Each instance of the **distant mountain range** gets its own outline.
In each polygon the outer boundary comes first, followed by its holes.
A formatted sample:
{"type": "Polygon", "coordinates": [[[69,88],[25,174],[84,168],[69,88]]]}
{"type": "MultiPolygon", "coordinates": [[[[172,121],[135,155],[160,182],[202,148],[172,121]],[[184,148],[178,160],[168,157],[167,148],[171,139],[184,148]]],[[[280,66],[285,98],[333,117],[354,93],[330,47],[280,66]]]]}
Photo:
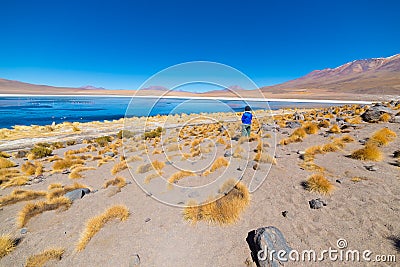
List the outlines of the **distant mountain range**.
{"type": "Polygon", "coordinates": [[[347,63],[333,69],[329,68],[321,70],[316,70],[300,78],[289,81],[278,85],[264,87],[260,89],[264,92],[268,92],[297,91],[302,92],[323,90],[334,93],[367,94],[373,94],[400,95],[400,54],[385,58],[377,58],[357,60],[347,63]]]}
{"type": "MultiPolygon", "coordinates": [[[[304,76],[284,83],[272,86],[267,86],[260,88],[264,96],[268,98],[288,98],[311,99],[365,99],[376,100],[384,95],[390,95],[395,97],[400,95],[400,54],[385,58],[376,58],[357,60],[347,63],[332,69],[315,70],[304,76]]],[[[202,93],[194,93],[182,91],[168,91],[168,88],[161,86],[152,86],[143,89],[138,92],[135,90],[109,90],[99,87],[88,85],[78,88],[60,87],[56,87],[44,85],[36,85],[12,80],[0,79],[0,94],[19,94],[48,95],[126,95],[130,96],[135,94],[144,95],[198,96],[229,96],[234,97],[238,94],[245,97],[260,97],[260,91],[254,90],[246,90],[234,85],[229,87],[229,89],[219,90],[202,93]]]]}

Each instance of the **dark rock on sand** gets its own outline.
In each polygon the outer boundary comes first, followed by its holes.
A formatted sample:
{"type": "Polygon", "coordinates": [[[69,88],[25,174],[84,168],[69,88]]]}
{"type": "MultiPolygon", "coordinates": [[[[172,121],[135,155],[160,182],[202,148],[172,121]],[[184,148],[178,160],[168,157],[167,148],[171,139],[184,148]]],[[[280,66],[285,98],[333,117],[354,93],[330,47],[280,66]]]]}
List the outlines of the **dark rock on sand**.
{"type": "Polygon", "coordinates": [[[361,118],[366,122],[378,122],[382,114],[386,113],[392,116],[393,116],[393,111],[389,108],[380,105],[376,105],[370,108],[361,115],[361,118]]]}
{"type": "Polygon", "coordinates": [[[366,165],[363,167],[369,171],[377,171],[378,169],[376,166],[372,165],[366,165]]]}
{"type": "Polygon", "coordinates": [[[80,188],[67,193],[64,196],[68,198],[72,201],[82,198],[85,195],[89,193],[90,193],[90,189],[86,188],[80,188]]]}
{"type": "Polygon", "coordinates": [[[322,200],[319,198],[315,199],[312,199],[309,203],[311,209],[319,209],[323,207],[323,206],[327,206],[326,202],[322,200]]]}

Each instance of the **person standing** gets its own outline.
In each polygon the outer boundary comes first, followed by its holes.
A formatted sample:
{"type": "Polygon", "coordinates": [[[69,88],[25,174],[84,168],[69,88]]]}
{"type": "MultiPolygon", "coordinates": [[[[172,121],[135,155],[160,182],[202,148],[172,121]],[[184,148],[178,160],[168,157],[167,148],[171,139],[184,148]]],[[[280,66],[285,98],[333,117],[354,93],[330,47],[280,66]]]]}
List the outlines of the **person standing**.
{"type": "Polygon", "coordinates": [[[242,121],[242,136],[246,136],[248,137],[250,136],[252,119],[252,115],[250,106],[246,106],[244,110],[244,112],[241,119],[242,121]]]}

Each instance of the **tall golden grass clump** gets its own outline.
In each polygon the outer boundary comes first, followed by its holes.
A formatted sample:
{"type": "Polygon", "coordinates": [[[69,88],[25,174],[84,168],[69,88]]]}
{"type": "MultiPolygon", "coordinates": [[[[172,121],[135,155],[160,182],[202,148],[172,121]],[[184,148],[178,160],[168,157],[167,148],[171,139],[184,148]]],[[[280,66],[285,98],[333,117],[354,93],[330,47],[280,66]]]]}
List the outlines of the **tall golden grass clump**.
{"type": "Polygon", "coordinates": [[[0,151],[0,157],[3,158],[9,158],[12,156],[7,153],[3,151],[0,151]]]}
{"type": "Polygon", "coordinates": [[[103,188],[107,188],[111,185],[116,186],[120,189],[126,186],[127,183],[126,182],[125,178],[124,178],[120,176],[117,177],[113,179],[111,179],[107,181],[106,182],[103,186],[103,188]]]}
{"type": "Polygon", "coordinates": [[[293,133],[292,132],[291,136],[297,136],[303,138],[305,138],[307,135],[307,133],[305,129],[301,127],[296,129],[295,129],[293,133]]]}
{"type": "Polygon", "coordinates": [[[186,177],[193,176],[195,176],[195,173],[190,171],[179,171],[173,174],[172,174],[168,180],[169,184],[170,185],[177,182],[178,181],[186,177]]]}
{"type": "Polygon", "coordinates": [[[318,133],[319,127],[315,123],[309,122],[305,122],[307,123],[304,123],[302,127],[308,135],[309,134],[314,134],[318,133]]]}
{"type": "Polygon", "coordinates": [[[0,259],[2,258],[15,249],[15,243],[13,239],[12,239],[10,235],[3,235],[1,236],[0,237],[0,259]]]}
{"type": "Polygon", "coordinates": [[[31,200],[46,196],[47,192],[45,191],[41,191],[25,190],[18,189],[14,190],[8,195],[0,198],[0,206],[4,206],[16,203],[18,202],[31,200]]]}
{"type": "Polygon", "coordinates": [[[19,227],[24,227],[31,218],[42,213],[46,211],[54,210],[58,209],[62,207],[66,209],[67,209],[71,206],[72,202],[68,198],[64,197],[59,197],[51,200],[45,201],[41,201],[34,203],[30,203],[26,204],[22,210],[20,212],[18,216],[17,223],[19,227]]]}
{"type": "Polygon", "coordinates": [[[69,168],[75,165],[83,165],[85,160],[77,159],[66,158],[61,160],[56,161],[53,165],[53,171],[61,171],[65,169],[69,168]]]}
{"type": "Polygon", "coordinates": [[[397,134],[393,131],[387,128],[382,128],[374,133],[370,139],[369,138],[368,143],[375,144],[378,146],[385,146],[389,144],[391,142],[397,137],[397,134]]]}
{"type": "Polygon", "coordinates": [[[220,168],[225,167],[223,166],[227,167],[229,165],[229,161],[227,160],[223,157],[219,157],[214,161],[209,170],[203,173],[203,175],[207,176],[209,174],[215,171],[220,168]]]}
{"type": "Polygon", "coordinates": [[[161,171],[165,166],[166,165],[165,162],[160,161],[156,160],[155,161],[151,161],[153,162],[151,163],[153,167],[157,172],[161,172],[161,171]]]}
{"type": "Polygon", "coordinates": [[[76,251],[82,251],[86,246],[95,234],[98,233],[105,224],[114,219],[119,219],[120,221],[124,221],[128,219],[129,215],[129,211],[127,207],[122,205],[117,205],[109,208],[103,213],[88,220],[84,231],[81,235],[80,239],[76,246],[76,251]]]}
{"type": "Polygon", "coordinates": [[[187,207],[184,209],[183,214],[184,219],[194,223],[201,221],[223,225],[235,223],[240,217],[240,215],[250,203],[250,194],[246,186],[242,182],[237,183],[232,179],[224,183],[220,190],[221,197],[215,200],[211,200],[207,203],[198,205],[196,202],[192,201],[189,202],[187,207]],[[231,189],[229,192],[225,191],[231,189]]]}
{"type": "Polygon", "coordinates": [[[255,161],[262,163],[270,163],[274,165],[278,164],[277,163],[276,158],[266,153],[263,153],[260,151],[255,155],[254,160],[255,161]]]}
{"type": "Polygon", "coordinates": [[[0,158],[0,169],[8,168],[16,166],[17,165],[13,162],[5,158],[1,157],[0,158]]]}
{"type": "Polygon", "coordinates": [[[16,176],[11,178],[7,181],[1,184],[1,185],[3,189],[6,188],[14,186],[20,186],[25,185],[29,182],[29,178],[25,176],[16,176]]]}
{"type": "Polygon", "coordinates": [[[328,131],[329,133],[333,133],[336,134],[341,133],[341,131],[340,127],[336,124],[332,126],[328,131]]]}
{"type": "Polygon", "coordinates": [[[364,147],[353,152],[352,153],[350,156],[351,158],[361,160],[380,161],[383,159],[383,154],[379,148],[379,147],[374,144],[368,143],[364,147]]]}
{"type": "Polygon", "coordinates": [[[317,173],[310,176],[307,181],[307,188],[309,191],[314,192],[320,193],[326,195],[326,194],[330,194],[334,189],[335,188],[333,184],[326,178],[321,173],[317,173]]]}
{"type": "Polygon", "coordinates": [[[48,249],[44,251],[39,254],[31,256],[27,259],[25,267],[41,267],[45,265],[49,260],[61,260],[62,255],[64,254],[65,250],[61,248],[56,248],[58,249],[48,249]]]}
{"type": "Polygon", "coordinates": [[[387,113],[384,113],[380,116],[379,121],[384,122],[388,122],[390,121],[392,117],[391,115],[387,113]]]}
{"type": "Polygon", "coordinates": [[[330,126],[330,122],[327,120],[323,120],[319,122],[318,127],[323,128],[328,128],[330,126]]]}
{"type": "Polygon", "coordinates": [[[97,168],[93,167],[88,167],[78,166],[72,170],[68,177],[71,179],[76,179],[83,178],[83,176],[81,172],[89,170],[94,170],[97,168]]]}
{"type": "Polygon", "coordinates": [[[123,160],[123,161],[116,163],[113,167],[110,172],[111,172],[112,175],[114,175],[123,170],[127,169],[128,167],[126,160],[123,160]]]}

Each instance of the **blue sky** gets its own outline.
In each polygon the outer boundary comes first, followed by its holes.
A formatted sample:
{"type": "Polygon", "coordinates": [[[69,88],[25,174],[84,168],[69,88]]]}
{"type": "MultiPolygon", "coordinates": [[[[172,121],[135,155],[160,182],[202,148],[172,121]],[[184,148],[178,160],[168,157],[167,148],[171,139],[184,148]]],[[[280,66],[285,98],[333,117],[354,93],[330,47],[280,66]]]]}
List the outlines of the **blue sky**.
{"type": "Polygon", "coordinates": [[[334,67],[356,59],[391,56],[400,52],[400,29],[399,1],[340,1],[283,1],[208,1],[117,1],[70,1],[38,0],[34,1],[2,0],[0,15],[1,34],[0,41],[0,77],[33,83],[75,87],[89,84],[114,89],[135,89],[150,76],[169,66],[187,61],[202,60],[218,62],[229,65],[245,73],[260,86],[278,83],[304,75],[313,70],[334,67]]]}

